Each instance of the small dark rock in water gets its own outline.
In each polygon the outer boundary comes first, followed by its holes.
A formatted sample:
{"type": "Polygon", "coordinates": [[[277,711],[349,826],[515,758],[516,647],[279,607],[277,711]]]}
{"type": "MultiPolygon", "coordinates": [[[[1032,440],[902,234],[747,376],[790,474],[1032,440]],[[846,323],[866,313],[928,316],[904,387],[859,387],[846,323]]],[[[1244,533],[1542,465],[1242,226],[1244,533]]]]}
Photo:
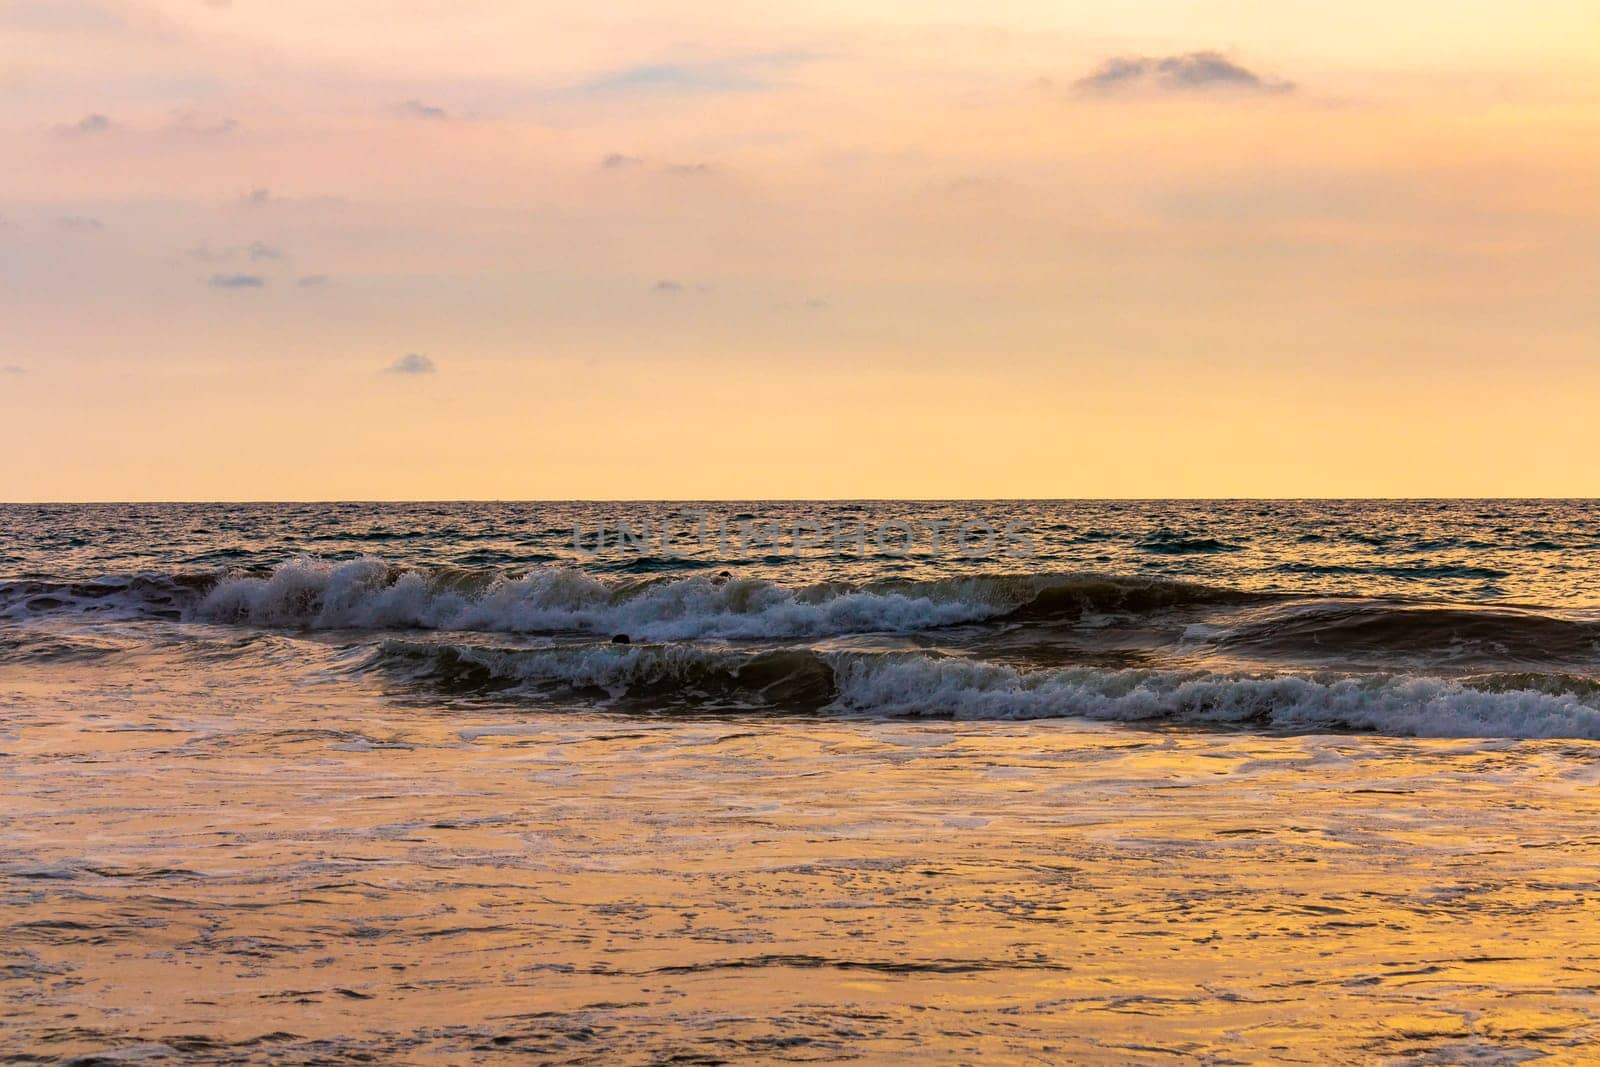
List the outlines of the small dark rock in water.
{"type": "Polygon", "coordinates": [[[718,573],[718,577],[726,579],[732,577],[732,572],[725,570],[718,573]]]}
{"type": "Polygon", "coordinates": [[[611,642],[612,644],[625,645],[632,643],[630,637],[626,634],[617,634],[612,637],[611,642]]]}

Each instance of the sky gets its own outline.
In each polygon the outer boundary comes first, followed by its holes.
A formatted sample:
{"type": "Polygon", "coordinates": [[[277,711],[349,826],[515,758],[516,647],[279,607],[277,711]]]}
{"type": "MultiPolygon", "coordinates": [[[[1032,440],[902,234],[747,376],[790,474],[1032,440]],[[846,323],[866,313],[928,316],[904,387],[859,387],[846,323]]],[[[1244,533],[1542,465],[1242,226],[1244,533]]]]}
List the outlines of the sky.
{"type": "Polygon", "coordinates": [[[1600,5],[1588,0],[1269,3],[1258,0],[994,0],[631,1],[586,5],[490,0],[0,0],[0,500],[637,499],[1600,495],[1600,5]]]}

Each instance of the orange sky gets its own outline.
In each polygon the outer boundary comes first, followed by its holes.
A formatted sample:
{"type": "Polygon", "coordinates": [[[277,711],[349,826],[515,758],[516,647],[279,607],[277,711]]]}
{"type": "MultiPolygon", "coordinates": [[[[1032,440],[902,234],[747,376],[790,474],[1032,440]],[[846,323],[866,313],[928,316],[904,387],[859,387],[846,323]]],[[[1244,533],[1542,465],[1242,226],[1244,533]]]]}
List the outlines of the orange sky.
{"type": "Polygon", "coordinates": [[[1600,495],[1600,8],[1590,0],[1314,5],[1144,0],[1117,5],[1046,2],[620,2],[592,11],[510,0],[169,0],[0,0],[0,461],[0,500],[151,499],[1437,495],[1600,495]]]}

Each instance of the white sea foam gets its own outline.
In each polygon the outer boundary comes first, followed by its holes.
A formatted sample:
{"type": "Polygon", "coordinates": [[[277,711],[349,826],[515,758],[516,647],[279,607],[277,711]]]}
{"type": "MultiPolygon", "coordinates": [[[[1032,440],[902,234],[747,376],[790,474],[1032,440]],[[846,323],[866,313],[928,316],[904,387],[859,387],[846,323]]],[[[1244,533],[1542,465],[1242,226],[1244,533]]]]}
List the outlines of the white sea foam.
{"type": "Polygon", "coordinates": [[[676,695],[693,706],[714,697],[718,705],[822,711],[846,715],[1003,720],[1074,718],[1105,722],[1152,722],[1310,731],[1361,730],[1396,736],[1600,739],[1600,707],[1576,693],[1483,688],[1439,678],[1397,675],[1318,677],[1300,674],[1250,675],[1195,671],[1074,668],[1028,671],[956,657],[900,653],[820,652],[798,650],[752,653],[678,645],[521,650],[392,641],[384,646],[385,656],[421,662],[424,676],[444,658],[479,668],[496,680],[520,684],[530,693],[552,697],[562,690],[602,690],[615,699],[641,695],[653,702],[676,695]]]}
{"type": "Polygon", "coordinates": [[[1600,738],[1600,709],[1574,693],[1551,693],[1528,690],[1491,691],[1440,678],[1387,675],[1325,679],[1289,674],[1262,677],[1232,676],[1204,672],[1076,669],[1028,672],[948,657],[841,657],[835,664],[838,709],[882,715],[936,715],[967,719],[1039,719],[1071,717],[1113,722],[1164,721],[1200,725],[1238,725],[1297,730],[1368,730],[1389,735],[1423,737],[1600,738]]]}

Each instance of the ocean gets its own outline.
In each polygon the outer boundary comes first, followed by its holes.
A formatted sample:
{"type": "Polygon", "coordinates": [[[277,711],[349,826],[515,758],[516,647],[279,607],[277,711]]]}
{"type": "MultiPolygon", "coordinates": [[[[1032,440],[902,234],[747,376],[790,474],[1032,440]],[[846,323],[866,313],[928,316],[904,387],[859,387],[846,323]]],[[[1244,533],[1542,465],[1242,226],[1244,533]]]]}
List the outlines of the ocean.
{"type": "MultiPolygon", "coordinates": [[[[0,566],[0,652],[11,665],[158,652],[175,665],[251,635],[336,654],[352,678],[378,678],[397,692],[484,698],[527,710],[697,714],[763,711],[853,717],[1058,718],[1273,729],[1363,730],[1400,736],[1600,738],[1596,667],[1600,653],[1600,507],[1587,501],[1107,502],[1003,503],[117,505],[6,507],[0,566]]],[[[263,681],[306,667],[276,652],[263,681]]],[[[236,652],[242,670],[256,650],[246,642],[236,652]]]]}
{"type": "Polygon", "coordinates": [[[0,997],[10,1018],[0,1042],[27,1063],[100,1056],[198,1062],[468,1059],[506,1050],[556,1062],[726,1062],[744,1059],[899,1059],[937,1038],[940,1058],[1013,1061],[1510,1062],[1582,1047],[1599,1026],[1600,936],[1590,905],[1600,807],[1600,502],[1458,500],[0,505],[0,997]]]}

